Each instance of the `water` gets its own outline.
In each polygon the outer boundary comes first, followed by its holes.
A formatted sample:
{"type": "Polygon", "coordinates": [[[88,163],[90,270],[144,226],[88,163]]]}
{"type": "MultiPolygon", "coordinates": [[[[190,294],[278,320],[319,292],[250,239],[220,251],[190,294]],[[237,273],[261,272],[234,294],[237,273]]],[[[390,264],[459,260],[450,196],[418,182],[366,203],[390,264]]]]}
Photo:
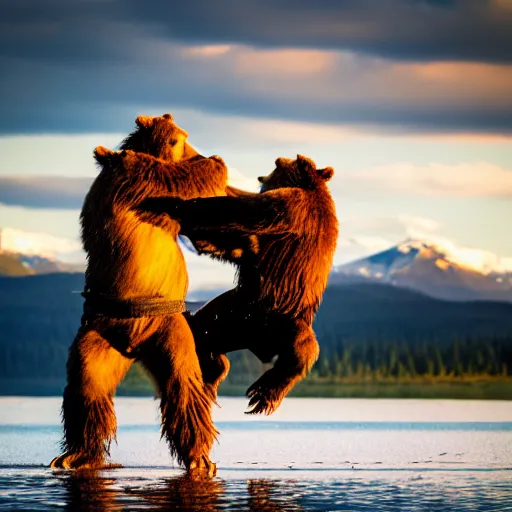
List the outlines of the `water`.
{"type": "Polygon", "coordinates": [[[183,471],[174,465],[163,442],[159,441],[157,402],[149,398],[118,398],[116,403],[119,425],[118,444],[112,447],[112,461],[123,464],[122,468],[95,472],[51,470],[45,466],[60,451],[59,398],[0,398],[0,510],[93,510],[310,511],[512,511],[512,403],[495,401],[306,399],[287,399],[274,416],[262,418],[244,416],[246,400],[242,398],[220,398],[221,409],[216,409],[214,415],[220,436],[212,457],[218,464],[218,476],[211,482],[193,483],[183,477],[183,471]]]}

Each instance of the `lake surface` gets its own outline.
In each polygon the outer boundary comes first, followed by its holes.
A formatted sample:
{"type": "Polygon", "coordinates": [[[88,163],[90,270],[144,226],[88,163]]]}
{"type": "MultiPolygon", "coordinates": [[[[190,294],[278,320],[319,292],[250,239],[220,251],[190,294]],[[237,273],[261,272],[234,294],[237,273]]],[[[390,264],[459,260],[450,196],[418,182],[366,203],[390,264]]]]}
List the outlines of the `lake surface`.
{"type": "Polygon", "coordinates": [[[288,398],[274,416],[261,418],[243,415],[247,401],[243,398],[220,398],[214,416],[220,435],[211,457],[218,463],[218,476],[210,482],[193,483],[183,477],[183,471],[172,462],[165,444],[159,440],[158,403],[150,398],[117,398],[116,403],[119,424],[118,443],[112,447],[112,461],[123,464],[122,468],[96,472],[51,470],[46,466],[59,451],[61,432],[59,421],[60,398],[0,398],[0,510],[109,510],[294,511],[512,511],[512,402],[488,401],[318,399],[288,398]]]}

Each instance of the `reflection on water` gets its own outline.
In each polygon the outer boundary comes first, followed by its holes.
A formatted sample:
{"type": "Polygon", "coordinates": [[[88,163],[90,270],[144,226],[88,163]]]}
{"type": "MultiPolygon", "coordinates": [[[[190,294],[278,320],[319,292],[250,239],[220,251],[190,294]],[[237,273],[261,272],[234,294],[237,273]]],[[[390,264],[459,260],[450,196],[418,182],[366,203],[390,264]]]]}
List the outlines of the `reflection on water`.
{"type": "Polygon", "coordinates": [[[70,474],[59,479],[65,491],[63,497],[66,504],[66,510],[72,511],[85,510],[115,510],[116,492],[114,488],[115,480],[101,475],[101,472],[91,471],[79,471],[70,474]]]}
{"type": "Polygon", "coordinates": [[[126,510],[235,511],[267,512],[356,511],[503,511],[512,509],[512,476],[503,470],[491,475],[471,472],[464,474],[430,474],[410,473],[401,475],[380,473],[369,477],[330,473],[321,479],[310,479],[305,471],[282,473],[275,474],[270,478],[262,478],[254,471],[251,478],[239,478],[229,472],[225,478],[217,478],[211,481],[192,481],[181,475],[166,477],[155,476],[151,470],[141,471],[119,469],[99,472],[87,470],[70,472],[18,467],[7,476],[4,471],[0,471],[0,510],[60,510],[79,511],[83,510],[112,511],[126,510]]]}
{"type": "Polygon", "coordinates": [[[98,471],[56,471],[45,467],[57,451],[61,432],[58,413],[61,399],[0,399],[0,510],[97,510],[101,511],[144,510],[293,512],[338,511],[512,511],[512,408],[510,402],[478,402],[355,400],[286,400],[282,411],[267,420],[243,417],[245,400],[228,400],[224,409],[216,412],[221,438],[212,455],[219,465],[218,477],[210,481],[192,481],[183,476],[182,470],[172,464],[165,444],[159,441],[157,403],[149,399],[120,399],[115,403],[120,425],[117,445],[112,449],[113,461],[123,463],[123,468],[98,471]]]}
{"type": "Polygon", "coordinates": [[[200,510],[206,512],[219,510],[220,498],[224,490],[222,482],[217,479],[209,481],[196,481],[180,476],[155,482],[150,485],[140,485],[136,478],[123,481],[103,475],[99,472],[87,470],[63,475],[60,479],[66,492],[65,498],[67,509],[71,511],[80,510],[120,510],[134,507],[153,510],[200,510]]]}

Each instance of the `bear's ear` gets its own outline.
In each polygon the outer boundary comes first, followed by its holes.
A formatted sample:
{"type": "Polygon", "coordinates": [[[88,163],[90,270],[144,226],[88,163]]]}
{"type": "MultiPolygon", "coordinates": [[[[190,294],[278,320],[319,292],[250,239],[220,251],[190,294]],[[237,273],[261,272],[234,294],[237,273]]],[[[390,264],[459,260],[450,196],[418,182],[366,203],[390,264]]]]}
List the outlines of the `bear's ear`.
{"type": "Polygon", "coordinates": [[[110,150],[102,146],[98,146],[94,149],[93,153],[94,157],[98,164],[103,165],[107,162],[109,156],[113,154],[114,153],[110,150]]]}
{"type": "Polygon", "coordinates": [[[101,157],[106,156],[112,153],[112,151],[102,146],[97,146],[94,150],[94,154],[95,156],[99,156],[101,157]]]}
{"type": "Polygon", "coordinates": [[[166,119],[167,120],[172,122],[173,120],[173,116],[171,114],[167,113],[165,114],[163,114],[162,118],[166,119]]]}
{"type": "Polygon", "coordinates": [[[155,119],[149,116],[141,116],[143,115],[136,117],[136,125],[142,128],[150,128],[153,124],[154,120],[155,119]]]}
{"type": "Polygon", "coordinates": [[[324,180],[324,181],[328,181],[333,177],[334,173],[334,169],[331,167],[327,167],[323,169],[318,169],[317,172],[320,178],[324,180]]]}
{"type": "Polygon", "coordinates": [[[285,167],[289,166],[292,162],[292,160],[288,158],[282,157],[280,157],[276,159],[275,162],[276,167],[285,167]]]}
{"type": "Polygon", "coordinates": [[[307,172],[310,173],[314,172],[316,168],[316,164],[310,159],[302,155],[298,154],[297,155],[297,160],[298,168],[307,172]]]}

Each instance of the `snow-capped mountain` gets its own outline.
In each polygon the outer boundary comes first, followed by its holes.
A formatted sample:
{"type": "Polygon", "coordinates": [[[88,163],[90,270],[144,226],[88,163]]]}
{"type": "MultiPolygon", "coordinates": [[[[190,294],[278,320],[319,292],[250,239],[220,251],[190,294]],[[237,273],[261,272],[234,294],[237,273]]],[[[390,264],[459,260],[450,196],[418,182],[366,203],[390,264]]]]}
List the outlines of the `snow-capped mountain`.
{"type": "MultiPolygon", "coordinates": [[[[491,300],[512,302],[512,265],[510,260],[498,260],[495,255],[474,249],[463,249],[421,240],[408,240],[381,252],[346,264],[334,266],[330,280],[330,284],[350,283],[363,281],[378,282],[419,291],[437,298],[452,300],[491,300]]],[[[68,261],[63,261],[57,256],[50,254],[48,250],[38,251],[31,247],[29,251],[0,249],[0,275],[10,275],[14,276],[68,272],[84,272],[86,263],[77,262],[82,258],[69,256],[75,254],[69,250],[63,253],[68,261]]],[[[217,286],[213,289],[200,287],[191,291],[189,299],[202,301],[210,299],[224,290],[217,286]]],[[[231,284],[227,283],[225,288],[229,288],[231,284]]]]}
{"type": "Polygon", "coordinates": [[[20,260],[25,267],[33,270],[35,274],[41,274],[65,272],[85,272],[85,264],[75,263],[71,263],[60,261],[54,258],[38,256],[36,255],[23,255],[19,255],[20,260]]]}
{"type": "Polygon", "coordinates": [[[441,246],[428,242],[416,240],[408,240],[377,254],[335,267],[331,277],[330,283],[364,280],[376,281],[417,290],[438,298],[454,300],[487,300],[512,301],[512,271],[494,266],[472,264],[441,246]]]}
{"type": "Polygon", "coordinates": [[[0,228],[0,275],[27,275],[66,272],[83,272],[85,268],[85,255],[82,251],[80,241],[48,235],[44,233],[27,232],[12,228],[0,228]]]}
{"type": "Polygon", "coordinates": [[[63,262],[53,258],[35,255],[29,255],[7,251],[0,251],[0,276],[4,275],[9,276],[18,276],[57,273],[62,273],[85,272],[85,264],[63,262]]]}

